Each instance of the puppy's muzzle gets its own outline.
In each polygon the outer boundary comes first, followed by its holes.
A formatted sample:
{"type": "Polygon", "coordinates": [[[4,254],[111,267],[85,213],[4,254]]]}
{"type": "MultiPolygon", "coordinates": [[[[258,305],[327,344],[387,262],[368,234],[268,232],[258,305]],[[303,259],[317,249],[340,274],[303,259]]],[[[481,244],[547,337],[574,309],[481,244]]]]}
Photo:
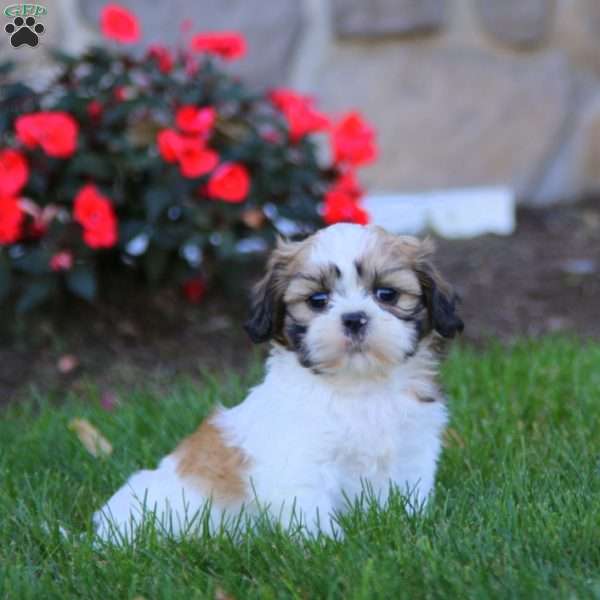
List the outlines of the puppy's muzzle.
{"type": "Polygon", "coordinates": [[[358,312],[346,313],[341,316],[342,324],[346,335],[354,338],[363,336],[369,320],[365,312],[360,311],[358,312]]]}

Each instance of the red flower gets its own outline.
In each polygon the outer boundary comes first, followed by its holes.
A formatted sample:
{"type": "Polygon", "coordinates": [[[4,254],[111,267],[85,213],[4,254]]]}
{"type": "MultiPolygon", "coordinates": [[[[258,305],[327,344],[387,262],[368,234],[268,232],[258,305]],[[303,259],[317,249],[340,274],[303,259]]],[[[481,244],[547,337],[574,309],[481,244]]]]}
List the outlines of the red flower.
{"type": "Polygon", "coordinates": [[[374,131],[367,124],[357,112],[350,112],[335,126],[332,135],[332,144],[334,156],[336,162],[347,162],[356,166],[369,163],[376,159],[377,155],[377,150],[374,131]]]}
{"type": "Polygon", "coordinates": [[[102,9],[101,18],[101,30],[103,35],[108,39],[114,40],[120,43],[133,43],[138,41],[140,37],[140,27],[137,17],[132,13],[121,6],[116,4],[108,4],[102,9]]]}
{"type": "Polygon", "coordinates": [[[150,58],[154,59],[160,71],[165,74],[169,73],[173,69],[174,61],[172,54],[169,49],[164,46],[157,44],[149,46],[148,55],[150,58]]]}
{"type": "Polygon", "coordinates": [[[217,55],[228,61],[234,60],[243,57],[246,53],[246,42],[244,37],[237,32],[229,31],[214,32],[203,34],[198,34],[193,37],[191,41],[191,46],[192,50],[217,55]]]}
{"type": "Polygon", "coordinates": [[[11,244],[17,241],[21,234],[21,227],[24,220],[24,214],[20,206],[18,199],[10,196],[0,196],[0,245],[11,244]]]}
{"type": "Polygon", "coordinates": [[[201,302],[206,292],[206,286],[204,280],[198,276],[187,280],[182,285],[182,290],[185,297],[190,303],[197,304],[201,302]]]}
{"type": "Polygon", "coordinates": [[[63,158],[71,156],[76,149],[79,126],[73,117],[65,112],[57,111],[53,112],[39,112],[21,116],[16,119],[15,128],[17,137],[26,147],[33,148],[40,146],[50,157],[63,158]]]}
{"type": "Polygon", "coordinates": [[[226,202],[237,203],[244,201],[248,194],[250,187],[250,177],[246,168],[242,165],[238,163],[223,163],[213,174],[208,182],[207,189],[208,197],[217,198],[226,202]]]}
{"type": "Polygon", "coordinates": [[[87,114],[91,119],[96,120],[100,118],[104,110],[103,106],[100,102],[96,100],[92,100],[87,104],[86,109],[87,114]]]}
{"type": "Polygon", "coordinates": [[[96,186],[90,183],[81,188],[75,198],[73,214],[75,221],[82,225],[84,232],[83,238],[86,244],[92,248],[113,247],[117,241],[117,220],[110,200],[101,194],[96,186]]]}
{"type": "Polygon", "coordinates": [[[331,191],[335,190],[351,196],[356,200],[362,196],[364,192],[357,179],[355,171],[347,171],[339,176],[330,190],[331,191]]]}
{"type": "Polygon", "coordinates": [[[369,223],[369,215],[358,203],[355,198],[339,190],[331,189],[325,196],[325,201],[323,215],[323,219],[327,224],[331,224],[339,222],[349,222],[363,225],[369,223]]]}
{"type": "Polygon", "coordinates": [[[19,116],[15,121],[15,133],[18,139],[28,148],[34,148],[39,145],[42,131],[41,133],[40,115],[43,113],[34,113],[32,114],[19,116]]]}
{"type": "Polygon", "coordinates": [[[48,229],[48,225],[39,219],[35,219],[29,223],[26,229],[25,237],[34,239],[38,239],[42,237],[46,234],[48,229]]]}
{"type": "Polygon", "coordinates": [[[187,105],[180,108],[175,116],[177,127],[186,133],[197,133],[201,135],[207,135],[211,132],[217,118],[217,112],[211,105],[204,108],[199,108],[195,106],[187,105]]]}
{"type": "Polygon", "coordinates": [[[306,135],[313,132],[325,130],[331,125],[326,115],[315,110],[313,106],[314,101],[311,97],[302,95],[286,89],[280,89],[271,92],[270,97],[273,104],[283,113],[287,120],[290,134],[291,141],[297,141],[306,135]]]}
{"type": "Polygon", "coordinates": [[[121,102],[126,101],[129,97],[129,93],[126,87],[124,86],[118,86],[114,88],[113,93],[114,98],[119,102],[121,102]]]}
{"type": "Polygon", "coordinates": [[[21,190],[27,182],[29,175],[29,169],[25,158],[20,152],[10,149],[0,150],[0,197],[9,196],[16,196],[21,190]]]}
{"type": "Polygon", "coordinates": [[[68,251],[60,251],[52,256],[49,263],[51,270],[56,272],[63,271],[67,271],[71,269],[74,263],[73,256],[72,252],[68,251]]]}
{"type": "Polygon", "coordinates": [[[191,138],[183,138],[177,155],[182,175],[188,178],[196,178],[211,172],[219,164],[219,157],[218,153],[205,147],[202,140],[191,138]]]}
{"type": "Polygon", "coordinates": [[[207,135],[211,132],[215,122],[217,114],[215,108],[211,107],[200,108],[190,105],[180,107],[176,114],[176,124],[184,133],[207,135]]]}
{"type": "Polygon", "coordinates": [[[195,137],[189,137],[183,136],[171,129],[166,129],[159,132],[157,140],[159,151],[164,160],[171,163],[178,162],[182,175],[189,178],[199,177],[210,172],[218,165],[219,159],[218,153],[206,147],[202,139],[195,137]]]}
{"type": "Polygon", "coordinates": [[[166,162],[176,162],[180,153],[183,142],[183,137],[175,131],[171,129],[163,129],[158,134],[157,139],[157,143],[160,154],[166,162]]]}

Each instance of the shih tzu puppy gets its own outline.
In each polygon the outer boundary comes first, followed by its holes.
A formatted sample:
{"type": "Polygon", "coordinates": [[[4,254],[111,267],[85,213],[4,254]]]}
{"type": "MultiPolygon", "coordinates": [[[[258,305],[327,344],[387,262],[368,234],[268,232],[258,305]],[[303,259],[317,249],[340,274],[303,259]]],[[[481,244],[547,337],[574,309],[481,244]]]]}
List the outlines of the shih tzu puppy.
{"type": "Polygon", "coordinates": [[[264,381],[252,390],[242,404],[230,409],[218,408],[152,470],[137,471],[93,517],[98,536],[108,540],[130,538],[149,514],[174,535],[183,535],[192,516],[209,507],[209,522],[215,527],[229,515],[266,513],[286,525],[294,517],[311,531],[336,532],[335,515],[362,493],[365,482],[382,505],[393,487],[408,495],[410,506],[422,506],[431,495],[448,410],[437,381],[437,367],[444,340],[463,330],[463,323],[456,313],[456,298],[430,262],[432,247],[428,241],[393,235],[378,227],[337,223],[299,242],[280,241],[270,258],[266,274],[257,287],[246,328],[254,343],[272,342],[264,381]]]}

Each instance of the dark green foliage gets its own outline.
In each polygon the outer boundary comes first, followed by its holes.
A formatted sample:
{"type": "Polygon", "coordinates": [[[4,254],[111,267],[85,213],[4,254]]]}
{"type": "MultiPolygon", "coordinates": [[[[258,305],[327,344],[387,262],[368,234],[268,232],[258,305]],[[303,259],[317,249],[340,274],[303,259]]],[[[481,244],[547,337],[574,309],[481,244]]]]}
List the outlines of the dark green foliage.
{"type": "Polygon", "coordinates": [[[165,74],[151,56],[134,56],[96,47],[77,59],[57,52],[61,72],[47,90],[39,93],[18,82],[0,87],[0,148],[14,148],[25,154],[30,175],[21,195],[32,203],[37,214],[28,213],[19,242],[0,248],[0,300],[12,300],[19,310],[32,309],[58,290],[67,290],[90,301],[102,287],[102,280],[95,282],[93,276],[100,264],[122,265],[142,272],[150,283],[179,282],[193,276],[209,281],[225,262],[245,260],[248,253],[271,245],[279,230],[288,233],[290,222],[296,232],[310,232],[322,223],[318,208],[324,193],[336,175],[336,169],[318,164],[315,142],[310,136],[291,142],[285,118],[272,105],[266,93],[256,93],[225,71],[219,62],[209,56],[195,57],[183,50],[174,53],[174,68],[165,74]],[[218,153],[221,161],[242,163],[251,177],[251,188],[243,202],[234,204],[208,197],[205,188],[209,175],[192,178],[183,177],[177,164],[167,163],[157,150],[157,132],[175,128],[175,113],[182,106],[214,107],[219,115],[206,144],[218,153]],[[15,135],[16,117],[41,111],[67,111],[79,125],[77,148],[73,156],[52,159],[40,148],[26,148],[15,135]],[[81,226],[72,219],[74,195],[87,183],[94,183],[115,208],[119,224],[119,245],[109,249],[90,248],[83,240],[81,226]],[[48,268],[51,257],[64,250],[73,254],[78,271],[70,274],[48,268]]]}

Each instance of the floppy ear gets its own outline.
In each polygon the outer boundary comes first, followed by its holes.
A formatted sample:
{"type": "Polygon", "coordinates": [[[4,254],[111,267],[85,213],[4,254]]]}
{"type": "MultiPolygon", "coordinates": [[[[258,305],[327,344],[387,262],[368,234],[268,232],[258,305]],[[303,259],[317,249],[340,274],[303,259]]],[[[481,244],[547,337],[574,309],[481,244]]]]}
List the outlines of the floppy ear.
{"type": "Polygon", "coordinates": [[[245,323],[244,327],[253,343],[263,343],[273,338],[275,326],[278,316],[278,305],[280,301],[277,297],[276,289],[275,276],[274,272],[268,272],[262,280],[255,286],[252,296],[250,313],[249,317],[245,323]]]}
{"type": "MultiPolygon", "coordinates": [[[[416,269],[421,286],[428,314],[429,322],[428,330],[434,330],[445,338],[453,338],[457,333],[461,333],[464,328],[464,323],[457,313],[458,296],[445,281],[434,266],[423,257],[416,269]]],[[[426,257],[430,254],[433,248],[431,244],[426,241],[425,250],[426,257]]]]}
{"type": "Polygon", "coordinates": [[[253,343],[261,343],[274,339],[283,339],[282,333],[285,314],[285,306],[283,300],[289,274],[289,264],[296,252],[297,243],[278,240],[277,247],[273,252],[267,264],[267,272],[263,278],[254,288],[251,301],[250,315],[245,323],[244,327],[253,343]]]}
{"type": "Polygon", "coordinates": [[[429,301],[431,318],[433,328],[441,335],[446,338],[453,338],[457,333],[461,333],[464,329],[464,324],[461,318],[457,315],[456,306],[459,300],[458,295],[452,292],[448,295],[440,290],[439,286],[434,279],[432,295],[429,301]]]}

